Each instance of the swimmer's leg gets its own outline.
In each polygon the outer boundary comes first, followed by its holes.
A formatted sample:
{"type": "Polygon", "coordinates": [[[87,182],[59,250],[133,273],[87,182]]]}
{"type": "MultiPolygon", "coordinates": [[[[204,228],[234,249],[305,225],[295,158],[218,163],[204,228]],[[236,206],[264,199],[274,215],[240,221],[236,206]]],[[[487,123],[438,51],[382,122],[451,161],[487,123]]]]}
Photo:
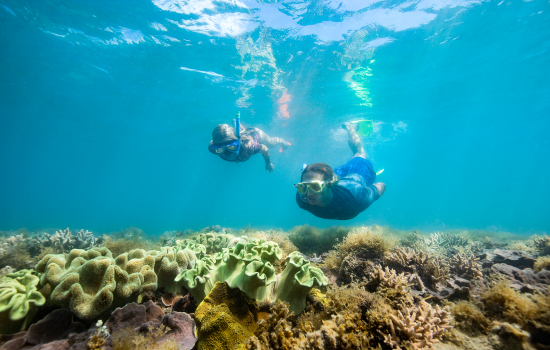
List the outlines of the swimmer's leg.
{"type": "Polygon", "coordinates": [[[262,144],[269,148],[272,148],[278,145],[282,147],[284,149],[288,148],[290,144],[283,139],[282,138],[274,137],[269,137],[266,133],[259,129],[256,129],[259,131],[261,139],[261,144],[262,144]]]}
{"type": "Polygon", "coordinates": [[[348,131],[348,144],[354,154],[354,157],[359,157],[367,159],[368,156],[364,149],[361,141],[356,131],[357,127],[357,123],[345,123],[341,126],[348,131]]]}

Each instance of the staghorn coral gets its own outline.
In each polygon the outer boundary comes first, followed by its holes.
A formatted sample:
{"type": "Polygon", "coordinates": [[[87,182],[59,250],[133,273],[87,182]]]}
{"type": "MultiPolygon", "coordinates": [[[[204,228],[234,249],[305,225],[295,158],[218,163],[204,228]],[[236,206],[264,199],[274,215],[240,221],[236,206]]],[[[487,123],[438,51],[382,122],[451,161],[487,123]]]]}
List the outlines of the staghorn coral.
{"type": "Polygon", "coordinates": [[[380,265],[376,265],[374,271],[369,274],[368,281],[366,286],[369,291],[376,292],[388,299],[389,303],[394,307],[401,305],[405,305],[410,306],[414,304],[413,296],[410,292],[410,285],[414,283],[418,283],[417,275],[405,274],[406,273],[397,274],[394,270],[387,267],[383,270],[380,265]]]}
{"type": "Polygon", "coordinates": [[[38,307],[43,306],[46,300],[43,295],[37,290],[39,279],[33,270],[22,270],[9,274],[3,278],[0,284],[0,328],[2,333],[15,333],[26,328],[38,310],[38,307]]]}
{"type": "Polygon", "coordinates": [[[32,244],[42,247],[49,247],[53,248],[59,253],[72,250],[73,249],[89,249],[102,243],[103,239],[97,238],[88,230],[84,231],[83,229],[74,233],[72,233],[68,227],[64,230],[56,231],[54,235],[51,235],[45,232],[37,234],[31,239],[32,244]]]}
{"type": "Polygon", "coordinates": [[[390,334],[380,332],[384,337],[385,343],[400,350],[402,346],[409,346],[413,349],[422,349],[429,348],[435,343],[439,342],[445,333],[453,327],[450,324],[452,319],[448,308],[441,309],[436,304],[435,308],[423,300],[421,300],[418,306],[406,308],[402,311],[397,311],[397,315],[391,314],[389,323],[390,329],[390,334]]]}
{"type": "Polygon", "coordinates": [[[287,303],[279,301],[271,308],[271,313],[267,319],[260,320],[255,334],[246,342],[246,349],[262,350],[277,349],[310,349],[314,350],[335,349],[368,349],[371,337],[367,332],[367,326],[361,319],[360,313],[347,310],[334,316],[330,319],[324,320],[318,329],[309,321],[300,321],[295,327],[292,322],[293,313],[289,311],[287,303]]]}
{"type": "Polygon", "coordinates": [[[432,249],[438,250],[439,249],[446,249],[458,247],[464,247],[469,244],[469,240],[466,238],[456,234],[452,233],[443,233],[437,232],[435,233],[431,233],[429,238],[426,238],[425,241],[426,246],[432,249]]]}
{"type": "Polygon", "coordinates": [[[251,238],[247,241],[242,239],[232,248],[227,248],[213,256],[207,255],[197,262],[196,268],[183,271],[175,280],[182,283],[199,303],[210,291],[217,281],[226,281],[231,288],[238,288],[257,301],[269,301],[284,300],[290,303],[292,311],[297,312],[301,311],[305,305],[305,297],[312,288],[324,286],[329,282],[320,270],[314,267],[297,252],[291,253],[286,259],[286,268],[277,276],[273,264],[283,256],[276,243],[251,238]]]}
{"type": "Polygon", "coordinates": [[[234,349],[245,342],[256,330],[256,323],[258,319],[258,308],[253,300],[236,288],[231,288],[225,283],[221,282],[217,282],[206,298],[200,304],[195,313],[195,318],[197,327],[198,339],[197,346],[199,350],[204,349],[234,349]]]}
{"type": "MultiPolygon", "coordinates": [[[[438,288],[438,284],[445,284],[449,277],[449,268],[448,263],[445,258],[419,250],[409,248],[395,247],[392,252],[386,255],[384,262],[389,266],[396,269],[398,271],[403,271],[415,274],[432,289],[437,290],[438,288]]],[[[423,287],[419,290],[423,290],[423,287]]]]}
{"type": "Polygon", "coordinates": [[[460,254],[456,254],[451,258],[450,263],[450,272],[459,276],[460,277],[472,280],[474,279],[478,279],[483,277],[482,269],[481,265],[477,262],[479,259],[472,255],[467,256],[463,256],[460,254]]]}

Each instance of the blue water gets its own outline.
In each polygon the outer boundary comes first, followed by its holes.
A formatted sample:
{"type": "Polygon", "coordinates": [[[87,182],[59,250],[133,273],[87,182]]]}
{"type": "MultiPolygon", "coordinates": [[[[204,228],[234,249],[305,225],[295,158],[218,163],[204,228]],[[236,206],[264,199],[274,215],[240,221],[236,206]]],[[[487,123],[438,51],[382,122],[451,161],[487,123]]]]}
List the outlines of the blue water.
{"type": "Polygon", "coordinates": [[[333,0],[327,1],[198,1],[166,0],[121,2],[105,1],[30,1],[0,0],[0,229],[85,228],[99,233],[134,225],[150,233],[213,225],[286,229],[303,223],[323,227],[336,224],[380,224],[403,229],[482,229],[529,233],[550,231],[550,162],[550,4],[547,0],[519,1],[424,0],[420,1],[333,0]],[[294,186],[303,163],[325,162],[336,168],[352,157],[341,122],[363,118],[374,119],[377,132],[363,142],[377,170],[386,169],[378,180],[387,183],[387,193],[357,218],[344,222],[319,219],[296,207],[294,186]],[[230,122],[238,110],[245,126],[259,127],[272,136],[283,137],[293,144],[286,152],[271,151],[275,173],[266,173],[260,154],[240,164],[224,162],[206,151],[214,125],[230,122]]]}

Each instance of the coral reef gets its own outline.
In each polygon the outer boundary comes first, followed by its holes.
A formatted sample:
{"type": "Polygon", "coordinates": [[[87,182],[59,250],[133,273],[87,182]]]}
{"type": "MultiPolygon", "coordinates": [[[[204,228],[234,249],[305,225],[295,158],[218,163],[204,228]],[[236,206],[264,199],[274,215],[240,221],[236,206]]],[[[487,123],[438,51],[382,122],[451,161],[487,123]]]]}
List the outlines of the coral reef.
{"type": "Polygon", "coordinates": [[[377,226],[371,227],[364,226],[353,229],[342,241],[335,246],[340,256],[344,257],[350,254],[353,254],[359,258],[370,259],[383,258],[385,254],[391,250],[397,243],[397,239],[391,236],[384,235],[377,226]]]}
{"type": "Polygon", "coordinates": [[[286,259],[286,268],[277,276],[273,264],[283,256],[276,243],[251,238],[248,240],[241,240],[232,248],[224,248],[222,252],[212,255],[207,255],[197,262],[196,268],[183,271],[176,279],[176,283],[180,280],[198,302],[202,301],[217,281],[225,281],[232,288],[238,288],[257,301],[269,301],[284,300],[290,302],[292,311],[299,312],[305,306],[305,297],[311,288],[324,286],[329,282],[321,271],[314,267],[297,252],[291,253],[286,259]]]}
{"type": "Polygon", "coordinates": [[[545,235],[541,237],[534,236],[533,240],[534,244],[536,250],[542,255],[550,255],[550,236],[545,235]]]}
{"type": "Polygon", "coordinates": [[[460,277],[472,280],[473,279],[477,279],[483,277],[481,265],[478,262],[479,259],[475,258],[473,255],[467,256],[462,256],[460,253],[453,256],[450,261],[450,272],[459,276],[460,277]]]}
{"type": "Polygon", "coordinates": [[[461,246],[465,246],[469,244],[469,240],[459,235],[451,233],[441,233],[437,232],[435,233],[431,233],[429,238],[425,239],[425,244],[429,247],[433,249],[446,248],[461,246]]]}
{"type": "Polygon", "coordinates": [[[229,287],[226,283],[221,282],[217,282],[206,298],[200,304],[196,311],[195,316],[198,332],[198,349],[224,349],[231,350],[236,348],[247,340],[256,330],[259,310],[254,301],[238,289],[229,287]]]}
{"type": "Polygon", "coordinates": [[[461,300],[455,303],[448,303],[451,314],[454,318],[458,327],[465,331],[476,334],[479,332],[485,333],[489,331],[491,326],[491,323],[487,317],[486,318],[481,309],[477,305],[470,301],[461,300]]]}
{"type": "Polygon", "coordinates": [[[542,256],[544,257],[539,257],[534,264],[533,268],[535,272],[540,272],[544,270],[550,270],[550,256],[542,256]]]}
{"type": "Polygon", "coordinates": [[[79,333],[85,331],[85,326],[81,323],[72,321],[73,317],[71,311],[59,309],[51,312],[43,319],[29,327],[28,331],[23,334],[19,337],[11,340],[2,346],[2,349],[8,349],[15,350],[25,347],[46,344],[68,338],[69,335],[73,333],[79,333]]]}
{"type": "Polygon", "coordinates": [[[28,238],[26,238],[21,235],[15,235],[8,238],[2,238],[0,241],[0,267],[8,266],[15,270],[32,268],[32,261],[29,249],[31,248],[29,244],[28,238]]]}
{"type": "Polygon", "coordinates": [[[64,230],[56,231],[54,235],[51,235],[45,232],[34,235],[31,241],[32,243],[41,247],[51,247],[60,252],[67,251],[74,249],[88,249],[97,246],[103,242],[103,238],[97,238],[88,230],[84,231],[83,229],[74,233],[72,233],[68,227],[64,230]]]}
{"type": "Polygon", "coordinates": [[[27,331],[0,337],[2,349],[92,350],[183,349],[194,347],[196,340],[192,316],[197,319],[198,349],[440,349],[458,347],[475,349],[475,338],[485,344],[478,349],[550,348],[550,273],[548,256],[536,254],[546,252],[548,236],[529,238],[510,234],[479,231],[401,232],[374,225],[367,227],[321,229],[305,226],[294,228],[289,234],[279,230],[260,231],[249,227],[239,231],[212,226],[198,232],[190,230],[167,232],[160,238],[161,246],[135,227],[102,237],[104,248],[72,249],[75,245],[88,247],[99,242],[89,231],[58,231],[55,235],[35,234],[27,230],[0,232],[0,262],[15,263],[0,270],[3,279],[0,287],[0,330],[6,325],[16,332],[43,317],[27,331]],[[23,317],[19,320],[9,319],[10,311],[1,307],[13,305],[23,317]],[[39,256],[36,272],[18,269],[32,266],[39,256]],[[72,320],[72,315],[81,318],[80,323],[72,320]],[[446,336],[453,325],[459,328],[446,336]]]}
{"type": "MultiPolygon", "coordinates": [[[[197,245],[202,245],[205,249],[204,254],[213,254],[222,252],[223,248],[228,248],[234,246],[239,240],[239,238],[229,234],[221,233],[210,232],[208,233],[201,233],[196,236],[185,239],[181,241],[177,241],[178,249],[187,248],[186,244],[190,247],[195,247],[197,245]]],[[[194,250],[193,248],[189,249],[194,250]]]]}
{"type": "Polygon", "coordinates": [[[39,278],[30,270],[22,270],[9,274],[3,278],[0,284],[0,331],[5,334],[17,332],[25,328],[32,319],[40,306],[44,305],[46,301],[44,297],[37,289],[39,278]]]}
{"type": "Polygon", "coordinates": [[[319,255],[330,250],[336,244],[340,241],[349,233],[350,229],[342,226],[333,226],[323,229],[321,229],[307,225],[293,227],[289,234],[289,239],[298,249],[302,253],[309,255],[315,254],[319,255]]]}
{"type": "Polygon", "coordinates": [[[400,345],[405,346],[409,346],[413,349],[422,349],[440,341],[445,333],[453,327],[450,325],[451,319],[448,308],[440,309],[437,305],[434,307],[422,300],[419,305],[411,308],[406,308],[403,313],[398,310],[396,315],[390,314],[390,334],[382,333],[385,343],[401,350],[400,345]]]}

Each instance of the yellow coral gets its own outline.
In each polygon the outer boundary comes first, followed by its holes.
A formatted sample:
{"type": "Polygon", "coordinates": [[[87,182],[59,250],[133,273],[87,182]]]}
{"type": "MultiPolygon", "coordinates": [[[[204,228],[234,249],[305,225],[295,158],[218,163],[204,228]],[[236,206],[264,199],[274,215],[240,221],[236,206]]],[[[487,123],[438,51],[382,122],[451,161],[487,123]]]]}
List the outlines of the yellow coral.
{"type": "Polygon", "coordinates": [[[253,335],[256,329],[256,323],[258,319],[258,309],[254,301],[249,298],[237,288],[233,289],[229,288],[225,282],[217,282],[206,298],[201,303],[197,308],[195,316],[198,332],[198,341],[197,345],[199,350],[224,349],[232,350],[243,344],[249,337],[253,335]]]}

